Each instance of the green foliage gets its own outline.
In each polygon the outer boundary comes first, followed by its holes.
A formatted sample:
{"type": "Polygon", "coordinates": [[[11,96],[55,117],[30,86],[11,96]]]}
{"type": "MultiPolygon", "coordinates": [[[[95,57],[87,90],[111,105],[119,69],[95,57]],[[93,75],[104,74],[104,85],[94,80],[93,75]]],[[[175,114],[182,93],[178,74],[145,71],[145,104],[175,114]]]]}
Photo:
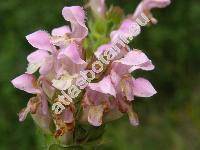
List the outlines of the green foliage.
{"type": "MultiPolygon", "coordinates": [[[[137,128],[131,126],[126,117],[112,123],[105,128],[105,141],[109,141],[100,148],[96,149],[111,150],[167,150],[171,149],[178,150],[198,150],[200,147],[200,140],[199,136],[200,132],[200,108],[200,86],[199,88],[200,74],[199,68],[200,60],[200,52],[199,33],[200,15],[199,2],[195,0],[177,0],[172,2],[172,5],[165,9],[153,11],[156,17],[159,21],[157,25],[143,28],[142,34],[133,40],[132,47],[144,50],[152,60],[157,68],[152,72],[137,72],[133,75],[145,77],[150,80],[157,90],[158,94],[147,101],[143,98],[136,98],[135,102],[134,109],[139,115],[141,125],[137,128]]],[[[42,28],[49,31],[55,26],[60,26],[65,24],[60,14],[61,9],[64,5],[77,4],[83,4],[83,1],[76,1],[72,0],[68,3],[65,1],[45,0],[41,1],[33,0],[26,1],[12,0],[0,1],[0,50],[0,97],[1,101],[0,108],[0,150],[39,150],[44,149],[41,144],[43,139],[40,134],[38,136],[33,122],[29,116],[24,123],[18,123],[17,112],[25,106],[30,96],[20,91],[14,89],[10,83],[10,80],[25,71],[26,63],[26,55],[34,50],[25,40],[25,35],[42,28]]],[[[113,25],[120,21],[117,17],[116,22],[104,23],[113,19],[101,21],[90,20],[87,25],[95,27],[90,29],[91,34],[88,41],[84,44],[91,52],[95,51],[98,46],[110,40],[103,38],[105,34],[109,35],[109,31],[112,30],[113,25]],[[111,24],[106,27],[105,24],[111,24]]],[[[108,5],[114,4],[123,8],[126,14],[133,12],[136,6],[139,1],[129,0],[108,0],[108,5]]]]}

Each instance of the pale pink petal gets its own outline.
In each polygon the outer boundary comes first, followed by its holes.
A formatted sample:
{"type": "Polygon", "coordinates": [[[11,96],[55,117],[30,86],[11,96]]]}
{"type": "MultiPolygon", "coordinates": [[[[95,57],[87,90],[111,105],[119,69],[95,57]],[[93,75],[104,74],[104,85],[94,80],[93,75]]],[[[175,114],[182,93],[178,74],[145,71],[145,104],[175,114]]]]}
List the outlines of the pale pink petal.
{"type": "Polygon", "coordinates": [[[112,44],[110,43],[102,45],[99,47],[98,47],[97,51],[94,53],[97,58],[99,58],[102,54],[103,56],[103,52],[111,48],[112,46],[112,44]]]}
{"type": "Polygon", "coordinates": [[[35,72],[39,68],[40,68],[39,70],[40,74],[44,75],[45,74],[46,74],[52,69],[53,65],[53,56],[52,56],[46,51],[42,50],[38,50],[34,52],[29,55],[28,55],[27,59],[29,63],[29,65],[27,69],[27,73],[31,74],[35,72]]]}
{"type": "Polygon", "coordinates": [[[67,48],[63,49],[62,50],[58,55],[58,59],[61,59],[63,57],[68,57],[73,63],[78,64],[85,64],[85,61],[81,59],[81,58],[78,52],[78,45],[75,44],[75,43],[71,43],[73,44],[70,44],[67,48]]]}
{"type": "Polygon", "coordinates": [[[68,72],[73,73],[78,73],[86,67],[87,63],[83,60],[81,58],[78,51],[78,45],[77,45],[74,43],[70,44],[67,48],[61,50],[61,52],[59,53],[57,58],[62,61],[63,66],[68,72]]]}
{"type": "Polygon", "coordinates": [[[29,63],[38,63],[44,61],[44,59],[46,59],[49,55],[50,54],[46,51],[42,50],[37,50],[27,56],[27,59],[29,63]]]}
{"type": "Polygon", "coordinates": [[[30,74],[24,74],[20,76],[19,76],[11,81],[14,86],[19,89],[25,91],[29,93],[35,94],[40,93],[40,91],[36,86],[36,80],[34,76],[30,74]]]}
{"type": "Polygon", "coordinates": [[[134,51],[131,51],[125,55],[125,57],[115,62],[119,62],[125,65],[133,66],[133,65],[137,66],[135,65],[139,65],[149,61],[148,57],[141,51],[137,50],[132,50],[134,51]]]}
{"type": "Polygon", "coordinates": [[[31,45],[36,48],[49,51],[52,51],[52,47],[50,41],[50,36],[47,32],[40,30],[39,30],[35,32],[26,36],[26,38],[31,45]]]}
{"type": "MultiPolygon", "coordinates": [[[[141,30],[140,26],[134,21],[130,20],[131,19],[127,19],[123,21],[119,29],[111,32],[110,36],[112,41],[115,42],[118,40],[120,40],[120,36],[123,36],[127,38],[125,39],[129,39],[132,40],[131,38],[138,36],[140,34],[141,30]]],[[[127,42],[126,44],[128,44],[127,42]]]]}
{"type": "Polygon", "coordinates": [[[163,8],[169,5],[171,2],[170,0],[144,0],[144,4],[143,4],[145,8],[148,8],[150,10],[154,8],[163,8]]]}
{"type": "Polygon", "coordinates": [[[140,65],[134,66],[132,66],[129,70],[129,72],[132,72],[138,69],[140,69],[148,71],[152,70],[156,67],[152,64],[151,60],[148,61],[140,65]]]}
{"type": "Polygon", "coordinates": [[[158,22],[157,21],[155,18],[154,19],[151,13],[151,10],[155,8],[163,8],[169,5],[172,2],[169,0],[144,0],[140,2],[135,11],[133,15],[134,20],[135,19],[140,17],[142,13],[143,13],[148,16],[149,20],[150,18],[153,24],[154,22],[154,24],[158,22]]]}
{"type": "Polygon", "coordinates": [[[104,109],[102,105],[97,105],[99,106],[90,106],[88,114],[88,121],[91,125],[96,126],[101,126],[102,124],[102,120],[104,109]]]}
{"type": "Polygon", "coordinates": [[[62,11],[62,14],[65,20],[70,22],[71,24],[72,29],[72,33],[71,37],[75,39],[79,42],[83,40],[87,35],[88,33],[88,29],[85,24],[85,14],[83,8],[79,6],[74,6],[70,7],[64,7],[62,11]]]}
{"type": "Polygon", "coordinates": [[[135,80],[133,80],[133,92],[135,96],[142,97],[150,97],[157,93],[156,91],[153,87],[151,83],[147,80],[143,78],[138,78],[135,80]]]}
{"type": "Polygon", "coordinates": [[[52,36],[63,36],[69,33],[71,33],[71,31],[69,27],[70,26],[61,26],[63,27],[59,27],[52,30],[52,36]]]}
{"type": "Polygon", "coordinates": [[[125,57],[119,60],[114,61],[112,64],[112,68],[115,72],[121,76],[125,74],[130,73],[135,70],[138,69],[142,69],[147,71],[149,70],[153,70],[154,68],[154,66],[145,54],[141,51],[137,50],[133,50],[133,51],[128,52],[126,56],[125,54],[125,57]]]}
{"type": "Polygon", "coordinates": [[[111,81],[111,80],[110,76],[107,76],[105,77],[100,81],[97,83],[90,83],[88,87],[89,87],[89,89],[102,93],[107,94],[109,94],[115,97],[116,96],[116,92],[114,87],[111,81]]]}
{"type": "Polygon", "coordinates": [[[54,60],[53,56],[50,56],[46,58],[44,62],[41,66],[39,70],[39,72],[41,75],[45,75],[52,71],[52,68],[54,64],[54,60]]]}

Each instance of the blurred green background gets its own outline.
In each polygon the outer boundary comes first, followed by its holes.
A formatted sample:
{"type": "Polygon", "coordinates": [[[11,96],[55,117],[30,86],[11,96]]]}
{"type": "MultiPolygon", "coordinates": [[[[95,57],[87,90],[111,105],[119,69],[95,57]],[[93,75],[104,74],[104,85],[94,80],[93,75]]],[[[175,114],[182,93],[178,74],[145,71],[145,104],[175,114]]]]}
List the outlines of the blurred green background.
{"type": "MultiPolygon", "coordinates": [[[[111,123],[106,128],[106,133],[104,137],[107,142],[101,149],[106,150],[196,150],[200,150],[200,52],[200,42],[199,38],[200,30],[200,2],[197,0],[175,0],[170,6],[165,9],[158,9],[153,11],[155,16],[159,21],[157,25],[143,28],[142,34],[134,40],[134,47],[143,50],[152,60],[156,67],[155,71],[149,72],[142,72],[142,76],[150,80],[159,93],[151,98],[137,98],[134,107],[140,118],[140,127],[132,127],[129,123],[126,117],[111,123]]],[[[14,89],[10,82],[10,80],[24,72],[26,67],[26,55],[33,51],[33,49],[24,38],[28,34],[39,29],[44,29],[49,31],[53,28],[65,24],[65,22],[61,15],[61,10],[64,6],[73,4],[82,5],[84,1],[74,0],[69,1],[59,0],[1,0],[0,3],[0,103],[0,150],[41,150],[40,138],[37,134],[35,126],[30,116],[22,123],[18,122],[17,112],[25,106],[30,96],[24,92],[14,89]]],[[[122,7],[127,14],[132,12],[140,0],[108,0],[108,5],[112,4],[122,7]]]]}

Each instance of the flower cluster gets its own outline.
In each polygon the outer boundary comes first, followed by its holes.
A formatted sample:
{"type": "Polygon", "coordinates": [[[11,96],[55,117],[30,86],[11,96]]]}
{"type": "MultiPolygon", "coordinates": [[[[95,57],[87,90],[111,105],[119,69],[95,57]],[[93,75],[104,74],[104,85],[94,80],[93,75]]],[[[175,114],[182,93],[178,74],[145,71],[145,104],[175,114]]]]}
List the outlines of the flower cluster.
{"type": "MultiPolygon", "coordinates": [[[[91,68],[93,62],[100,60],[100,56],[113,46],[120,35],[128,36],[128,27],[140,20],[142,14],[153,23],[157,22],[149,11],[154,8],[161,8],[169,5],[170,0],[143,0],[138,6],[134,14],[129,16],[123,20],[119,28],[110,33],[110,42],[103,45],[99,46],[93,57],[86,58],[87,49],[84,46],[83,41],[87,39],[88,31],[85,20],[86,20],[85,13],[81,6],[63,7],[62,14],[66,21],[70,22],[70,26],[66,25],[52,30],[51,34],[45,31],[39,30],[25,37],[28,41],[36,50],[27,56],[28,66],[26,72],[18,77],[12,80],[12,84],[19,89],[35,95],[29,101],[26,107],[19,112],[19,120],[24,121],[28,113],[30,113],[37,125],[43,129],[47,133],[53,133],[57,137],[74,131],[76,124],[81,123],[88,123],[94,126],[100,126],[108,121],[114,120],[121,117],[124,114],[128,114],[130,122],[134,126],[139,124],[137,115],[133,110],[132,105],[135,97],[150,97],[157,93],[156,91],[148,80],[141,78],[134,78],[131,73],[140,70],[149,71],[155,69],[151,61],[142,51],[135,49],[131,49],[128,45],[124,46],[117,44],[120,53],[115,57],[111,54],[107,56],[106,60],[112,60],[104,64],[102,72],[95,76],[94,80],[86,83],[78,83],[85,88],[78,87],[78,90],[81,90],[80,94],[72,100],[65,96],[63,92],[68,90],[72,84],[76,84],[78,78],[80,78],[80,72],[83,72],[91,68]],[[63,110],[59,115],[53,111],[60,108],[55,108],[51,109],[52,105],[59,102],[64,105],[63,110]],[[50,130],[51,122],[53,122],[56,129],[50,130]],[[39,74],[35,73],[39,70],[39,74]]],[[[91,9],[97,18],[105,19],[106,11],[104,0],[91,0],[88,5],[91,9]]],[[[96,65],[96,68],[101,67],[96,65]]]]}

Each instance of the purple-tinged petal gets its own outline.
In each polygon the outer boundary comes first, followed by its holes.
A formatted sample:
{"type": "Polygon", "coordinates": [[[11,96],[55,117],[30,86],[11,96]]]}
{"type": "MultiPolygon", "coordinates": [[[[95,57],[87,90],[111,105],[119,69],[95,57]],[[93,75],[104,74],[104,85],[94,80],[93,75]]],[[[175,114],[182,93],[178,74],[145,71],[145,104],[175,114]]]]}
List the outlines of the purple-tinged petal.
{"type": "Polygon", "coordinates": [[[37,63],[42,62],[45,58],[49,56],[49,53],[46,51],[41,50],[37,50],[33,52],[27,56],[27,59],[29,63],[37,63]]]}
{"type": "Polygon", "coordinates": [[[53,56],[52,56],[46,51],[40,50],[38,50],[30,54],[27,58],[27,59],[29,63],[27,70],[27,72],[25,73],[32,74],[38,70],[40,68],[39,72],[41,73],[39,74],[43,74],[43,75],[48,73],[51,69],[53,65],[53,56]]]}
{"type": "Polygon", "coordinates": [[[74,121],[74,117],[72,111],[68,108],[64,110],[62,114],[63,119],[65,123],[72,123],[74,121]]]}
{"type": "Polygon", "coordinates": [[[132,66],[129,70],[129,72],[132,72],[138,69],[140,69],[148,71],[152,70],[156,67],[152,64],[151,60],[148,61],[140,65],[136,66],[132,66]]]}
{"type": "Polygon", "coordinates": [[[70,44],[67,48],[61,50],[61,52],[59,53],[57,58],[61,61],[63,62],[61,63],[66,70],[71,74],[78,73],[86,67],[87,63],[83,60],[81,58],[78,51],[78,45],[77,45],[74,43],[70,44]]]}
{"type": "MultiPolygon", "coordinates": [[[[128,41],[128,39],[132,40],[132,38],[138,36],[140,34],[141,30],[140,26],[134,21],[130,20],[131,19],[127,19],[123,21],[119,29],[117,30],[112,31],[110,35],[110,36],[112,40],[112,42],[117,42],[115,41],[120,40],[120,36],[122,36],[126,38],[128,41]]],[[[127,42],[126,44],[128,44],[127,42]]]]}
{"type": "Polygon", "coordinates": [[[39,70],[39,72],[41,75],[45,75],[52,71],[53,66],[54,64],[54,60],[53,56],[48,56],[45,60],[43,64],[41,66],[39,70]]]}
{"type": "Polygon", "coordinates": [[[170,0],[144,0],[143,4],[144,2],[143,6],[144,4],[145,8],[148,8],[150,10],[154,8],[163,8],[169,5],[171,2],[170,0]]]}
{"type": "Polygon", "coordinates": [[[59,27],[52,30],[52,36],[63,36],[67,34],[71,33],[71,31],[69,27],[70,26],[61,26],[63,27],[59,27]]]}
{"type": "Polygon", "coordinates": [[[24,74],[20,76],[19,76],[11,81],[14,86],[19,89],[25,91],[29,93],[35,94],[40,93],[40,91],[36,86],[36,80],[34,76],[30,74],[24,74]]]}
{"type": "Polygon", "coordinates": [[[131,72],[137,69],[149,70],[153,70],[154,68],[154,66],[148,58],[144,53],[138,50],[135,50],[128,52],[126,56],[125,54],[125,57],[119,60],[114,61],[112,64],[112,68],[115,72],[121,76],[131,72]]]}
{"type": "Polygon", "coordinates": [[[142,97],[150,97],[157,93],[156,91],[153,87],[151,83],[147,80],[143,78],[138,78],[135,80],[133,80],[133,92],[135,96],[142,97]]]}
{"type": "Polygon", "coordinates": [[[47,32],[40,30],[39,30],[35,32],[26,36],[26,38],[31,45],[36,48],[49,51],[52,51],[52,47],[50,41],[50,36],[47,32]]]}
{"type": "Polygon", "coordinates": [[[71,24],[72,29],[72,33],[71,37],[75,39],[77,39],[75,40],[79,42],[81,41],[86,37],[88,33],[88,29],[85,24],[85,14],[83,8],[79,6],[74,6],[70,7],[64,7],[62,11],[62,14],[65,20],[70,22],[71,24]]]}
{"type": "Polygon", "coordinates": [[[75,43],[71,43],[73,44],[70,44],[67,48],[63,49],[62,50],[58,55],[58,59],[61,59],[63,57],[68,57],[73,63],[78,64],[85,64],[87,63],[83,60],[81,58],[78,52],[78,45],[75,44],[75,43]]]}
{"type": "Polygon", "coordinates": [[[91,125],[96,126],[101,126],[102,124],[102,119],[104,110],[103,105],[99,105],[97,106],[90,106],[88,114],[88,121],[91,125]]]}
{"type": "Polygon", "coordinates": [[[107,94],[109,94],[115,97],[116,96],[116,92],[114,87],[111,81],[111,80],[110,76],[107,76],[105,77],[100,81],[97,83],[90,83],[88,87],[89,87],[89,89],[102,93],[107,94]]]}
{"type": "Polygon", "coordinates": [[[109,44],[105,44],[100,46],[101,47],[98,47],[97,51],[94,53],[97,58],[99,58],[102,54],[103,56],[103,52],[104,52],[112,47],[112,45],[110,42],[109,44]]]}
{"type": "Polygon", "coordinates": [[[149,61],[148,57],[141,51],[137,50],[132,50],[134,51],[131,51],[125,55],[125,57],[115,62],[119,62],[125,65],[134,66],[132,65],[136,66],[144,63],[149,61]]]}
{"type": "Polygon", "coordinates": [[[157,8],[163,8],[169,5],[172,2],[169,0],[144,0],[140,2],[135,11],[133,15],[133,19],[135,19],[139,18],[142,13],[145,13],[143,14],[147,15],[148,18],[152,20],[150,21],[154,24],[158,23],[157,22],[157,20],[152,16],[151,11],[152,9],[157,8]]]}

